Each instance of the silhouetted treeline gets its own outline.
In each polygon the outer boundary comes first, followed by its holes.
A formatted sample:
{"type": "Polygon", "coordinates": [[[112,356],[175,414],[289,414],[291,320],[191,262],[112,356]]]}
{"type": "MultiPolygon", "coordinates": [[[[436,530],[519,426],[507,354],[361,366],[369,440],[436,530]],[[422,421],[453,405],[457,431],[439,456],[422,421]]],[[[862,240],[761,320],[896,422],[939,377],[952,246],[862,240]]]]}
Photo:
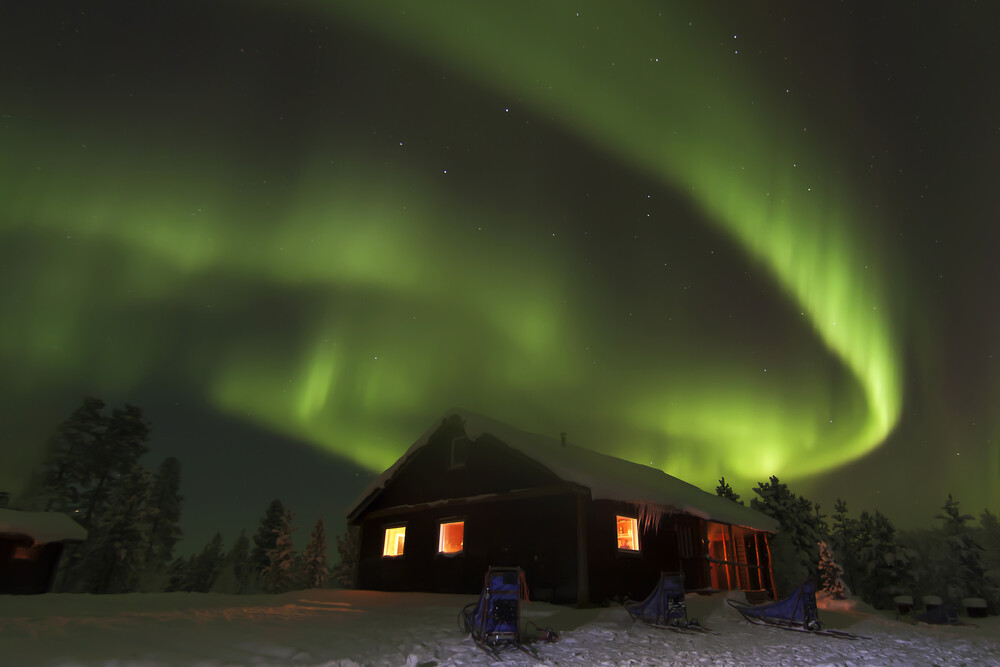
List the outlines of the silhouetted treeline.
{"type": "MultiPolygon", "coordinates": [[[[298,555],[292,541],[294,514],[275,499],[262,517],[251,546],[244,530],[227,552],[218,532],[201,551],[186,558],[174,558],[174,549],[182,535],[179,525],[183,503],[180,488],[180,462],[175,458],[165,458],[154,474],[138,462],[148,451],[149,424],[138,407],[129,405],[106,412],[103,400],[88,398],[55,430],[43,459],[16,504],[20,509],[64,512],[88,530],[88,538],[81,544],[68,546],[61,562],[54,590],[61,592],[113,593],[171,591],[246,593],[265,591],[279,592],[306,587],[325,587],[328,577],[326,534],[322,519],[316,524],[306,549],[298,555]]],[[[337,581],[345,580],[341,573],[357,557],[349,557],[338,568],[337,581]]]]}

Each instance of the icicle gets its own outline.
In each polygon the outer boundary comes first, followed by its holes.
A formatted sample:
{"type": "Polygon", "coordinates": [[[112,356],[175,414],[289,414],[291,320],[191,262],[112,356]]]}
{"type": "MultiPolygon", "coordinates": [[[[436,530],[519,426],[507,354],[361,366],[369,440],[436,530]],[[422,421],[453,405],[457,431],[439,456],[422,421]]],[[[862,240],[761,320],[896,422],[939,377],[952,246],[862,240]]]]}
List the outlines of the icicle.
{"type": "Polygon", "coordinates": [[[636,502],[635,505],[639,522],[644,532],[648,532],[651,527],[654,531],[658,530],[660,521],[663,515],[670,512],[661,506],[646,502],[636,502]]]}

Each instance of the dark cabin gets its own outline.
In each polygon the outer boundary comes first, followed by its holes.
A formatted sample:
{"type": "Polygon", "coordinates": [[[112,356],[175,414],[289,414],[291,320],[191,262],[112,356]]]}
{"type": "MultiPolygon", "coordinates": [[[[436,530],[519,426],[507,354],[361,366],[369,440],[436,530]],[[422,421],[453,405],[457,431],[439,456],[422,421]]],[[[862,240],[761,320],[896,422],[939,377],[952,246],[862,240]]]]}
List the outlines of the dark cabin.
{"type": "Polygon", "coordinates": [[[87,531],[66,515],[56,512],[37,512],[0,508],[0,594],[38,594],[50,591],[64,546],[67,542],[83,542],[87,536],[87,531]]]}
{"type": "Polygon", "coordinates": [[[643,599],[655,585],[661,571],[683,571],[687,590],[775,590],[767,540],[778,528],[773,518],[705,491],[655,469],[578,447],[562,440],[525,432],[474,413],[452,409],[374,482],[348,512],[348,523],[361,528],[357,586],[364,589],[478,594],[489,565],[523,567],[532,599],[583,605],[619,597],[643,599]]]}

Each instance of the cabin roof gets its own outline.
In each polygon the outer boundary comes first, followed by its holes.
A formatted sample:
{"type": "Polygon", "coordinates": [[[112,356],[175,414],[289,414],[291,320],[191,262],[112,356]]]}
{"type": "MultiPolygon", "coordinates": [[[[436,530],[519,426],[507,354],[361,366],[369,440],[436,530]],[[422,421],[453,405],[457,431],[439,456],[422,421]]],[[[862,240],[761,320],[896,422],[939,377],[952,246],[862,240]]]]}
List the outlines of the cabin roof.
{"type": "MultiPolygon", "coordinates": [[[[631,462],[569,443],[563,446],[558,439],[525,431],[467,410],[455,408],[445,413],[445,420],[455,414],[463,420],[466,435],[474,442],[484,434],[488,434],[548,469],[562,480],[575,483],[590,489],[592,498],[631,502],[643,506],[650,505],[669,512],[678,512],[717,522],[748,527],[773,533],[777,531],[778,522],[765,514],[705,491],[655,468],[631,462]]],[[[379,493],[415,453],[427,444],[442,422],[436,422],[398,460],[370,485],[348,511],[349,516],[356,514],[379,493]]]]}
{"type": "Polygon", "coordinates": [[[32,540],[36,544],[63,541],[71,541],[82,542],[87,538],[87,531],[68,516],[59,512],[25,511],[6,508],[0,508],[0,536],[23,536],[32,540]]]}

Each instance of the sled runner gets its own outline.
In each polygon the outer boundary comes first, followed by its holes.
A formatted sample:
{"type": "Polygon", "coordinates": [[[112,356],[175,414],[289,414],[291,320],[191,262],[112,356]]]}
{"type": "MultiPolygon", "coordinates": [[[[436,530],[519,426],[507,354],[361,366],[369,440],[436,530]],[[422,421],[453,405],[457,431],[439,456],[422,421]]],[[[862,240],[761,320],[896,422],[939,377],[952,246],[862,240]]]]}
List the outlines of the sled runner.
{"type": "Polygon", "coordinates": [[[726,602],[739,612],[750,623],[795,631],[799,631],[848,639],[858,639],[862,636],[840,631],[823,629],[818,617],[815,594],[815,582],[807,581],[802,584],[790,595],[780,600],[770,603],[756,606],[730,599],[726,602]]]}
{"type": "Polygon", "coordinates": [[[652,626],[679,631],[709,631],[700,626],[698,621],[687,617],[683,572],[672,573],[662,572],[659,581],[648,597],[640,602],[626,602],[624,606],[633,620],[638,620],[652,626]]]}
{"type": "Polygon", "coordinates": [[[486,573],[483,591],[479,600],[465,607],[461,612],[460,621],[464,631],[470,633],[477,645],[498,660],[500,649],[511,647],[521,650],[537,658],[537,654],[527,642],[522,640],[520,625],[521,603],[529,598],[523,570],[518,567],[490,567],[486,573]]]}

